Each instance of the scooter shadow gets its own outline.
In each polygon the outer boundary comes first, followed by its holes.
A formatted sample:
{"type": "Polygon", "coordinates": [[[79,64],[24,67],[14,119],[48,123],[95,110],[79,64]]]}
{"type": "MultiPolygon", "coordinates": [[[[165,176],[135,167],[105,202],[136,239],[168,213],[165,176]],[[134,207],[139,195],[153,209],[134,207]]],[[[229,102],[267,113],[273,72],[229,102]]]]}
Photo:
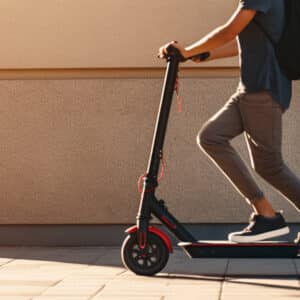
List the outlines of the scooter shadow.
{"type": "Polygon", "coordinates": [[[300,259],[291,259],[287,258],[279,259],[259,258],[255,259],[237,258],[233,259],[221,258],[204,258],[190,259],[184,252],[179,249],[175,249],[174,252],[170,257],[167,265],[162,272],[171,275],[176,274],[176,276],[186,276],[187,278],[200,276],[225,278],[223,277],[242,278],[300,278],[300,259]]]}
{"type": "Polygon", "coordinates": [[[180,249],[175,249],[174,253],[171,255],[167,266],[158,274],[155,277],[159,279],[168,279],[172,281],[198,283],[196,282],[207,284],[215,282],[219,282],[223,285],[224,283],[228,287],[234,288],[234,286],[241,288],[254,287],[261,289],[297,291],[297,295],[290,295],[289,297],[299,298],[300,260],[298,259],[189,259],[180,249]]]}

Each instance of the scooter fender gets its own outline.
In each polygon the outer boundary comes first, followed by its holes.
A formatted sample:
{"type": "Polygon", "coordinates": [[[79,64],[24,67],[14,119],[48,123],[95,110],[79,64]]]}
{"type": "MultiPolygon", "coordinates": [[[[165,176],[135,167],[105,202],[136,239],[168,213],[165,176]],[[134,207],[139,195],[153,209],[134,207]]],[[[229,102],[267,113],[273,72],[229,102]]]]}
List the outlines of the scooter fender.
{"type": "MultiPolygon", "coordinates": [[[[171,241],[167,235],[163,232],[157,228],[153,226],[149,226],[148,228],[149,232],[153,233],[160,237],[164,242],[169,252],[169,253],[173,253],[173,249],[171,241]]],[[[126,233],[131,234],[137,232],[137,225],[133,225],[135,226],[130,227],[125,230],[126,233]]]]}

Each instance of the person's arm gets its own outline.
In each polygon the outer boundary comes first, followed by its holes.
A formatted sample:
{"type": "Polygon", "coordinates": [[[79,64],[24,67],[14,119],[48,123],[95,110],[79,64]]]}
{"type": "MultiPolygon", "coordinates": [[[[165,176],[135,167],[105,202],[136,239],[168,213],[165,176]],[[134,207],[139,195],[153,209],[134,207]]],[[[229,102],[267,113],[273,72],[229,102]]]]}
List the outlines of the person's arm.
{"type": "MultiPolygon", "coordinates": [[[[205,61],[207,61],[224,58],[229,57],[237,56],[239,52],[238,47],[237,41],[238,40],[234,39],[233,40],[226,44],[222,46],[217,48],[210,51],[210,55],[209,56],[205,61]]],[[[200,62],[200,59],[195,57],[195,58],[191,59],[195,62],[200,62]]]]}
{"type": "Polygon", "coordinates": [[[229,20],[223,25],[217,28],[198,41],[187,47],[185,47],[184,56],[189,57],[205,52],[209,52],[226,44],[236,38],[236,37],[249,23],[254,17],[257,11],[253,10],[248,10],[238,7],[238,8],[229,20]]]}
{"type": "Polygon", "coordinates": [[[167,54],[167,47],[171,44],[175,47],[179,49],[182,55],[187,58],[206,52],[210,52],[214,49],[218,48],[228,43],[234,39],[250,22],[254,17],[256,13],[256,10],[249,9],[245,9],[239,6],[229,20],[223,25],[218,27],[198,41],[189,46],[185,47],[181,46],[179,43],[173,42],[167,44],[159,49],[160,57],[164,57],[165,54],[167,54]]]}

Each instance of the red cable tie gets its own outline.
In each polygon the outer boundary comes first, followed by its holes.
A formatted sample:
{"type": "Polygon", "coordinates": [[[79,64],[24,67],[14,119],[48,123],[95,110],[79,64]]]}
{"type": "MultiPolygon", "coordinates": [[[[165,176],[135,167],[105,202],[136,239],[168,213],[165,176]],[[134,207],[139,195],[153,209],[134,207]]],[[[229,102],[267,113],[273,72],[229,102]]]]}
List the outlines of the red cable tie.
{"type": "Polygon", "coordinates": [[[161,157],[161,161],[162,165],[160,174],[158,178],[158,182],[160,182],[162,179],[164,175],[165,167],[165,162],[163,158],[164,157],[161,157]]]}

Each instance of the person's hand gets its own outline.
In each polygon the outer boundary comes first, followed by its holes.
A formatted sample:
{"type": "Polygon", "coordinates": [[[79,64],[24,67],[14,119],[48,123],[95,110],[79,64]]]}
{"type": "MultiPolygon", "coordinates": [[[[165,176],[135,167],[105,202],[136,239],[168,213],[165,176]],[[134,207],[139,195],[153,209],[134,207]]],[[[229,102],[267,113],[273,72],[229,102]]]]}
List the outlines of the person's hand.
{"type": "Polygon", "coordinates": [[[187,52],[185,48],[176,41],[172,41],[164,45],[159,48],[158,57],[161,58],[165,58],[167,55],[167,48],[171,45],[175,48],[176,48],[180,51],[181,55],[185,58],[187,58],[187,52]]]}

